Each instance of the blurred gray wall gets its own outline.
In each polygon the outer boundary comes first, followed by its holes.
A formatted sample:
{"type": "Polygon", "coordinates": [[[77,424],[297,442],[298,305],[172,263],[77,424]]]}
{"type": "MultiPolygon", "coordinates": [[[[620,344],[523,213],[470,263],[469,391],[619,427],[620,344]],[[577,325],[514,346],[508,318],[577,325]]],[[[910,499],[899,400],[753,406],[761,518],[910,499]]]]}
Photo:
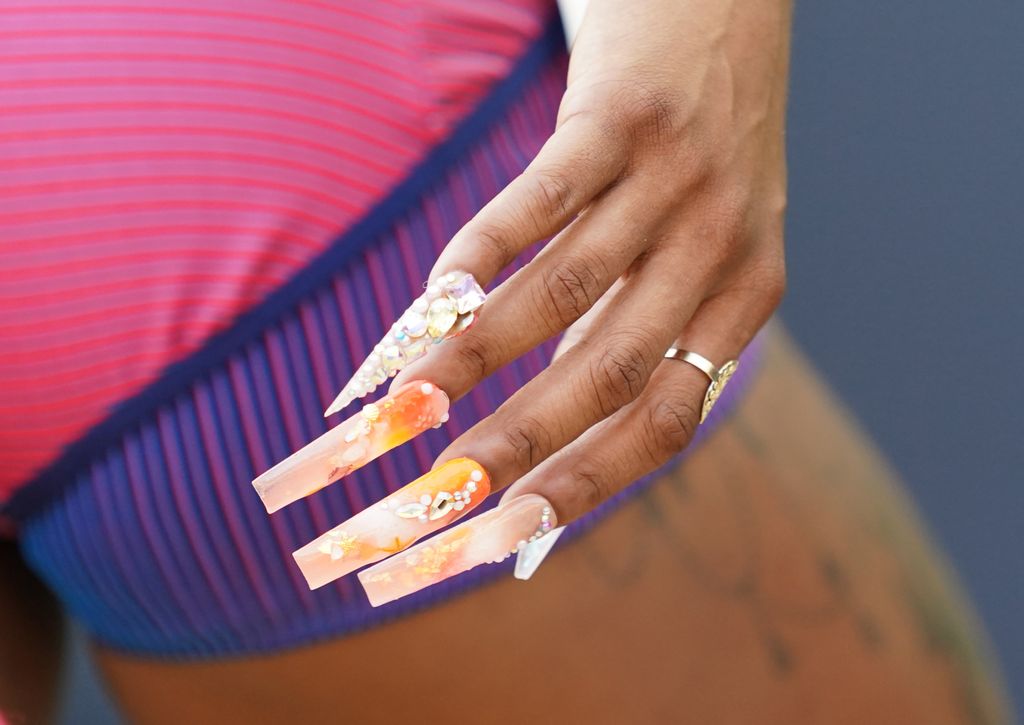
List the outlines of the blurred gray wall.
{"type": "MultiPolygon", "coordinates": [[[[796,336],[902,472],[938,538],[960,570],[1000,651],[1009,681],[1018,698],[1024,690],[1024,588],[1022,518],[1024,512],[1024,333],[1021,286],[1024,280],[1024,3],[1020,0],[806,0],[797,4],[790,124],[791,210],[788,229],[790,290],[783,314],[796,336]]],[[[77,656],[65,708],[68,724],[107,723],[112,717],[77,656]]]]}
{"type": "Polygon", "coordinates": [[[1024,3],[1017,0],[811,0],[797,3],[789,140],[791,181],[788,232],[790,292],[782,312],[796,336],[901,471],[937,537],[959,569],[994,638],[1018,703],[1024,690],[1024,536],[1024,243],[1024,3]]]}

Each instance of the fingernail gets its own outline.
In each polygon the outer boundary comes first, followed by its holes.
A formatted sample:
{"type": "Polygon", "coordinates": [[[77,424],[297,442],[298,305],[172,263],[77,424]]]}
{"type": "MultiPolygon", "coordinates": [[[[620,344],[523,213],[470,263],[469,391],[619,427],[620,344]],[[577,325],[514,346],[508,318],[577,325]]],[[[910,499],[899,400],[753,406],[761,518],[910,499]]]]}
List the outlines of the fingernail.
{"type": "Polygon", "coordinates": [[[330,484],[430,428],[447,421],[449,404],[448,396],[434,384],[419,380],[409,382],[375,403],[367,404],[361,412],[330,430],[255,479],[253,485],[267,509],[271,513],[330,484]]]}
{"type": "Polygon", "coordinates": [[[467,458],[458,458],[448,462],[419,478],[296,551],[293,555],[311,589],[315,589],[364,566],[402,551],[424,536],[448,525],[482,502],[490,491],[490,479],[481,465],[467,458]]]}
{"type": "Polygon", "coordinates": [[[555,516],[549,503],[540,495],[528,494],[503,503],[495,508],[362,572],[358,576],[372,605],[376,607],[415,592],[482,564],[499,562],[537,540],[555,526],[555,516]]]}
{"type": "Polygon", "coordinates": [[[566,527],[558,527],[550,531],[534,541],[528,541],[526,546],[518,551],[514,572],[516,578],[522,580],[529,580],[539,567],[564,531],[566,527]]]}
{"type": "Polygon", "coordinates": [[[370,393],[409,364],[425,355],[432,345],[462,333],[473,323],[487,296],[472,275],[461,271],[455,271],[444,275],[428,286],[392,327],[325,412],[325,417],[337,412],[354,400],[370,393]]]}

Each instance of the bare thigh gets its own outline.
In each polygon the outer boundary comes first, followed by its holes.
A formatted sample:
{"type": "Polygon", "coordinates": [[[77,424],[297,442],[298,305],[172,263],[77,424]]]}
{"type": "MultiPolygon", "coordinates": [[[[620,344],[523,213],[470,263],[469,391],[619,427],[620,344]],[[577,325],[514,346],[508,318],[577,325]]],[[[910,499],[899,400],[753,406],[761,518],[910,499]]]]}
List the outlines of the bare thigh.
{"type": "Polygon", "coordinates": [[[981,630],[892,473],[781,331],[775,331],[759,379],[736,414],[682,465],[575,542],[556,550],[529,584],[508,579],[361,635],[270,656],[240,660],[171,664],[98,651],[101,664],[128,716],[138,722],[188,722],[515,723],[991,723],[1009,720],[981,630]]]}

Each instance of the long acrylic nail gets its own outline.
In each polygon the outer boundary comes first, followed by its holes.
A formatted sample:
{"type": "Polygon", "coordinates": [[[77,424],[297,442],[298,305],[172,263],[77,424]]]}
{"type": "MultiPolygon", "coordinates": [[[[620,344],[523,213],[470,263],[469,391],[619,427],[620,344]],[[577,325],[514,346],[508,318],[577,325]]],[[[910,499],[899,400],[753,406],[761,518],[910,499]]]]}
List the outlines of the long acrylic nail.
{"type": "Polygon", "coordinates": [[[312,590],[362,567],[404,550],[422,537],[448,525],[482,502],[490,491],[490,479],[481,465],[467,458],[459,458],[448,462],[421,477],[299,549],[293,555],[312,590]]]}
{"type": "Polygon", "coordinates": [[[361,572],[358,576],[372,605],[378,606],[405,596],[482,564],[501,561],[542,537],[555,526],[555,516],[549,503],[538,494],[528,494],[503,503],[496,508],[457,526],[390,559],[361,572]]]}
{"type": "Polygon", "coordinates": [[[324,413],[325,417],[337,412],[354,400],[370,393],[409,364],[424,355],[432,345],[462,333],[473,323],[487,296],[472,275],[461,271],[446,273],[427,287],[425,292],[415,301],[395,323],[324,413]]]}
{"type": "Polygon", "coordinates": [[[543,562],[565,529],[564,526],[553,529],[536,540],[528,542],[526,546],[518,551],[514,572],[516,578],[522,580],[529,580],[543,562]]]}
{"type": "Polygon", "coordinates": [[[409,382],[375,403],[367,404],[360,413],[335,427],[255,479],[253,485],[267,509],[271,513],[330,484],[428,429],[447,421],[449,404],[448,396],[434,384],[419,380],[409,382]]]}

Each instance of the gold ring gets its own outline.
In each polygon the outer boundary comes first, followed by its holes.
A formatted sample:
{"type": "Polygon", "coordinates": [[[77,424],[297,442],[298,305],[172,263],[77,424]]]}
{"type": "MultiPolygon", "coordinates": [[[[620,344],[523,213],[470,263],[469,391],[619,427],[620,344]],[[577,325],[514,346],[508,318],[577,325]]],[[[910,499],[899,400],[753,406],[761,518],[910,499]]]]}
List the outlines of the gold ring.
{"type": "Polygon", "coordinates": [[[703,403],[700,421],[702,424],[719,398],[729,380],[738,368],[738,360],[729,360],[719,367],[703,356],[697,353],[672,347],[665,353],[664,358],[672,359],[687,363],[695,367],[706,375],[710,381],[703,403]]]}

